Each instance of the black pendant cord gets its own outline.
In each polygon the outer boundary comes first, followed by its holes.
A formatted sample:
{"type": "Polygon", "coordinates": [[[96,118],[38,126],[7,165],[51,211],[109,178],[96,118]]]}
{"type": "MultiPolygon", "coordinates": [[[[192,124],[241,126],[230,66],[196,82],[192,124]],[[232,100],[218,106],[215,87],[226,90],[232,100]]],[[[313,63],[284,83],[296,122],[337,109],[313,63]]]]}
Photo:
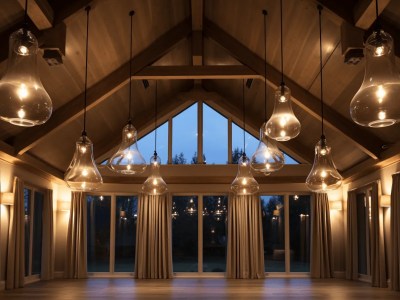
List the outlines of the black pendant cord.
{"type": "Polygon", "coordinates": [[[154,155],[156,158],[157,154],[157,149],[156,151],[157,147],[157,97],[158,99],[157,90],[157,79],[155,82],[155,136],[154,155]]]}
{"type": "Polygon", "coordinates": [[[322,55],[322,24],[321,20],[322,18],[321,16],[323,7],[320,5],[317,6],[319,13],[319,33],[320,59],[320,91],[321,111],[321,139],[325,139],[324,130],[324,118],[323,99],[323,74],[322,55]]]}
{"type": "Polygon", "coordinates": [[[25,0],[25,8],[24,17],[23,30],[25,30],[26,32],[28,25],[28,0],[25,0]]]}
{"type": "Polygon", "coordinates": [[[266,22],[267,12],[268,11],[264,10],[262,12],[264,16],[264,78],[265,82],[264,87],[264,114],[265,122],[267,122],[267,69],[266,50],[267,49],[266,42],[266,22]]]}
{"type": "Polygon", "coordinates": [[[89,31],[89,13],[91,9],[90,5],[85,8],[85,10],[87,14],[87,19],[86,38],[86,50],[85,69],[85,73],[84,92],[84,113],[83,128],[82,135],[85,136],[86,136],[86,117],[87,97],[87,87],[88,67],[88,51],[89,31]]]}
{"type": "Polygon", "coordinates": [[[242,98],[243,116],[243,156],[246,157],[245,148],[245,134],[246,130],[245,123],[246,125],[245,120],[246,111],[245,108],[245,81],[243,78],[242,91],[242,98]]]}
{"type": "Polygon", "coordinates": [[[132,116],[132,101],[133,103],[132,96],[132,64],[133,56],[132,58],[133,48],[133,16],[135,13],[133,10],[129,12],[130,20],[130,51],[129,74],[129,103],[128,116],[129,124],[131,124],[132,116]]]}
{"type": "MultiPolygon", "coordinates": [[[[281,50],[281,86],[283,90],[284,83],[283,58],[283,0],[281,0],[280,3],[280,31],[281,47],[280,52],[281,50]]],[[[283,91],[282,92],[283,94],[283,91]]]]}
{"type": "Polygon", "coordinates": [[[380,23],[378,17],[379,17],[379,13],[378,0],[375,0],[375,7],[376,17],[375,24],[374,28],[375,26],[375,31],[379,32],[378,33],[379,35],[380,31],[381,27],[380,28],[380,23]]]}

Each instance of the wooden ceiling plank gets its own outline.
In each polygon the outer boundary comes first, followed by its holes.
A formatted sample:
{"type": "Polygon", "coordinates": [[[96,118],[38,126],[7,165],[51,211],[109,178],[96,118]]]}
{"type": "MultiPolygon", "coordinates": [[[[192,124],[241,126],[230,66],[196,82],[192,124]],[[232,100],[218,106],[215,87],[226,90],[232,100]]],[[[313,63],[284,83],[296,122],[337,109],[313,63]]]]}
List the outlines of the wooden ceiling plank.
{"type": "MultiPolygon", "coordinates": [[[[27,129],[12,139],[13,145],[18,154],[22,154],[29,150],[54,131],[64,126],[79,116],[83,111],[83,101],[84,93],[82,93],[55,111],[50,119],[44,124],[40,126],[27,129]]],[[[190,34],[190,21],[188,18],[167,32],[156,40],[147,48],[133,58],[132,71],[133,74],[156,61],[172,49],[178,42],[186,37],[190,34]]],[[[87,92],[87,104],[89,110],[97,105],[124,86],[128,82],[129,76],[129,61],[119,68],[89,88],[87,92]]]]}
{"type": "MultiPolygon", "coordinates": [[[[354,25],[362,29],[366,30],[370,28],[376,20],[376,6],[375,0],[360,0],[355,4],[354,11],[354,25]]],[[[378,14],[381,14],[386,7],[390,2],[390,0],[380,0],[378,8],[379,9],[378,14]]]]}
{"type": "MultiPolygon", "coordinates": [[[[51,6],[47,0],[32,0],[28,2],[28,16],[33,22],[39,30],[49,29],[53,26],[54,16],[54,12],[51,6]]],[[[24,10],[25,8],[25,0],[18,0],[18,4],[19,3],[24,10]]]]}
{"type": "MultiPolygon", "coordinates": [[[[358,126],[324,103],[325,118],[326,124],[347,137],[355,143],[361,150],[374,159],[378,158],[381,151],[381,147],[385,144],[380,138],[373,136],[366,130],[358,126]]],[[[226,49],[231,55],[247,66],[263,76],[264,72],[264,60],[250,50],[238,41],[206,18],[204,21],[204,33],[208,36],[213,39],[226,49]]],[[[316,97],[289,78],[285,77],[285,82],[291,89],[294,103],[317,119],[320,119],[320,99],[316,97]]],[[[267,64],[267,79],[274,87],[279,86],[280,82],[280,72],[278,71],[269,64],[267,64]]]]}
{"type": "Polygon", "coordinates": [[[143,69],[132,76],[133,79],[141,80],[145,79],[150,80],[160,80],[183,79],[240,79],[261,78],[261,76],[246,66],[240,65],[230,65],[212,66],[208,65],[206,66],[149,66],[143,69]]]}

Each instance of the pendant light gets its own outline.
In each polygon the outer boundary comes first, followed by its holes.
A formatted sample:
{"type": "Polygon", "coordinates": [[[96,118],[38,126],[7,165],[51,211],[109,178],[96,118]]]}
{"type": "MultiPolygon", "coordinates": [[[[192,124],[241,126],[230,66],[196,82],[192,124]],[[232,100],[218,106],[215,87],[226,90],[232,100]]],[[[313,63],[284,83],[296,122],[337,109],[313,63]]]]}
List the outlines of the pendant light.
{"type": "Polygon", "coordinates": [[[157,82],[156,80],[155,87],[155,142],[155,146],[154,155],[150,159],[150,168],[151,168],[149,177],[147,178],[142,187],[143,193],[151,195],[160,195],[164,194],[167,190],[167,186],[160,174],[160,168],[161,162],[160,158],[157,153],[156,149],[157,145],[157,82]]]}
{"type": "Polygon", "coordinates": [[[294,114],[292,109],[291,102],[291,93],[290,89],[286,86],[284,82],[283,63],[283,5],[282,0],[280,2],[280,23],[281,53],[281,82],[280,86],[276,89],[275,94],[274,110],[270,118],[267,123],[266,128],[266,134],[271,138],[278,141],[287,141],[296,137],[297,137],[300,132],[301,128],[301,124],[294,114]]]}
{"type": "Polygon", "coordinates": [[[264,16],[264,72],[265,70],[264,76],[265,80],[264,89],[264,115],[265,121],[262,125],[260,129],[260,141],[258,146],[255,152],[251,158],[251,168],[256,171],[268,175],[273,172],[280,170],[284,164],[284,157],[283,153],[279,150],[275,143],[266,135],[267,129],[267,75],[266,66],[267,62],[266,57],[266,21],[267,11],[263,10],[262,12],[264,16]]]}
{"type": "Polygon", "coordinates": [[[83,130],[81,136],[76,143],[76,147],[74,155],[69,167],[66,172],[64,179],[72,190],[77,191],[92,191],[98,189],[103,182],[101,175],[98,170],[93,157],[93,144],[87,136],[86,129],[86,114],[87,92],[88,61],[88,51],[89,29],[89,14],[91,7],[89,6],[85,8],[87,17],[86,40],[86,51],[85,74],[84,110],[83,119],[83,130]]]}
{"type": "Polygon", "coordinates": [[[245,152],[245,113],[244,80],[243,81],[242,93],[243,113],[243,153],[238,162],[238,172],[236,177],[232,183],[231,186],[232,191],[238,195],[250,195],[255,193],[259,190],[259,186],[257,182],[254,178],[251,171],[250,161],[245,152]]]}
{"type": "Polygon", "coordinates": [[[323,91],[322,48],[322,41],[321,16],[322,6],[318,5],[319,17],[320,43],[320,78],[321,118],[321,132],[322,132],[320,140],[315,147],[315,157],[313,166],[306,180],[306,184],[311,191],[316,192],[327,192],[339,188],[342,183],[342,178],[338,171],[337,171],[331,156],[331,148],[327,145],[324,133],[323,101],[323,91]]]}
{"type": "Polygon", "coordinates": [[[28,18],[27,14],[28,4],[28,0],[25,0],[25,12],[23,28],[16,31],[11,34],[9,40],[9,54],[7,64],[7,70],[0,82],[0,95],[2,95],[0,103],[0,118],[14,125],[30,127],[45,123],[50,118],[52,111],[52,102],[48,94],[42,84],[37,69],[37,62],[38,42],[36,38],[28,28],[27,22],[28,18]]]}
{"type": "Polygon", "coordinates": [[[368,38],[365,43],[365,59],[366,57],[364,79],[360,88],[353,98],[350,104],[350,113],[354,122],[362,126],[375,127],[384,127],[392,125],[400,121],[400,107],[398,100],[400,93],[400,73],[397,71],[395,63],[395,54],[392,36],[380,29],[378,18],[378,0],[376,0],[376,28],[368,38]]]}
{"type": "Polygon", "coordinates": [[[120,146],[116,153],[109,159],[108,163],[108,167],[113,171],[119,173],[128,175],[139,174],[143,172],[146,168],[146,162],[140,152],[138,148],[137,137],[137,131],[133,125],[131,119],[132,121],[132,78],[132,43],[133,23],[133,19],[134,11],[130,11],[129,15],[130,17],[130,52],[129,75],[129,98],[128,121],[127,125],[123,128],[122,133],[122,141],[120,146]]]}

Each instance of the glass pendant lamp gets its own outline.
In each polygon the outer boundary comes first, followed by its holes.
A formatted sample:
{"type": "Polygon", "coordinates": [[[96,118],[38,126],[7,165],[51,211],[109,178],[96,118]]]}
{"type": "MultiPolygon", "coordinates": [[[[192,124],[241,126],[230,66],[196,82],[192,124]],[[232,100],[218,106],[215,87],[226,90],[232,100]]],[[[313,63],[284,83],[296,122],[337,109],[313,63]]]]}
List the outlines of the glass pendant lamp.
{"type": "Polygon", "coordinates": [[[27,27],[27,0],[25,2],[25,8],[24,27],[10,34],[9,43],[9,53],[6,72],[0,82],[0,93],[1,97],[0,106],[0,118],[14,125],[30,127],[45,123],[50,118],[52,111],[52,102],[48,94],[42,84],[37,69],[37,62],[38,42],[36,38],[27,27]]]}
{"type": "Polygon", "coordinates": [[[146,168],[146,162],[140,152],[138,148],[137,137],[137,131],[133,125],[131,120],[132,118],[132,79],[131,81],[132,73],[132,44],[133,20],[134,11],[130,11],[129,15],[130,17],[130,52],[129,75],[129,98],[128,121],[127,125],[123,128],[122,135],[122,141],[116,153],[109,159],[108,163],[108,167],[113,171],[119,173],[128,175],[139,174],[143,172],[146,168]]]}
{"type": "Polygon", "coordinates": [[[142,187],[142,192],[146,194],[153,195],[161,195],[167,192],[167,186],[165,182],[161,176],[160,171],[161,160],[157,153],[156,149],[157,145],[157,82],[156,80],[155,89],[155,146],[154,155],[150,159],[150,174],[144,183],[142,187]]]}
{"type": "Polygon", "coordinates": [[[272,139],[279,141],[287,141],[296,137],[297,137],[300,132],[301,128],[301,124],[294,114],[292,109],[291,102],[291,93],[290,89],[286,86],[284,82],[283,63],[283,9],[282,0],[280,2],[280,21],[281,55],[281,82],[280,86],[276,89],[275,94],[274,109],[272,114],[266,125],[266,129],[265,133],[272,139]]]}
{"type": "Polygon", "coordinates": [[[93,144],[87,136],[86,129],[86,118],[87,86],[88,55],[89,19],[90,5],[84,9],[87,14],[86,49],[85,78],[84,110],[84,119],[83,121],[84,125],[81,137],[80,137],[76,143],[76,149],[72,160],[65,174],[64,179],[70,188],[75,191],[92,191],[98,189],[103,182],[101,175],[97,168],[93,155],[93,144]]]}
{"type": "Polygon", "coordinates": [[[314,163],[310,172],[306,180],[306,184],[309,189],[314,192],[327,192],[339,188],[342,183],[342,178],[336,168],[331,156],[331,148],[327,145],[324,133],[323,104],[323,88],[322,65],[322,43],[321,16],[322,6],[318,5],[319,17],[320,41],[320,64],[321,108],[321,130],[322,132],[321,137],[315,148],[315,154],[314,163]]]}
{"type": "Polygon", "coordinates": [[[238,162],[238,170],[237,175],[233,182],[232,181],[231,187],[232,191],[237,195],[250,195],[255,193],[259,190],[259,186],[257,182],[254,178],[251,171],[250,161],[245,152],[245,112],[244,89],[244,79],[243,81],[243,93],[242,97],[243,101],[243,125],[244,123],[243,132],[243,153],[238,162]]]}
{"type": "Polygon", "coordinates": [[[284,155],[278,148],[273,141],[267,135],[267,99],[266,60],[266,21],[267,11],[263,9],[264,21],[264,63],[264,69],[265,73],[264,76],[265,80],[264,89],[264,113],[265,121],[262,125],[260,129],[260,141],[258,146],[255,152],[251,158],[251,168],[257,172],[263,173],[264,175],[268,175],[273,172],[280,170],[284,164],[284,155]]]}
{"type": "MultiPolygon", "coordinates": [[[[375,127],[384,127],[392,125],[400,121],[400,107],[399,103],[400,87],[400,74],[396,68],[395,61],[395,54],[392,36],[381,30],[377,19],[376,24],[376,28],[368,38],[365,43],[365,59],[366,57],[364,79],[360,88],[353,98],[350,104],[350,113],[354,122],[362,126],[375,127]]],[[[376,0],[376,17],[378,20],[378,0],[376,0]]]]}

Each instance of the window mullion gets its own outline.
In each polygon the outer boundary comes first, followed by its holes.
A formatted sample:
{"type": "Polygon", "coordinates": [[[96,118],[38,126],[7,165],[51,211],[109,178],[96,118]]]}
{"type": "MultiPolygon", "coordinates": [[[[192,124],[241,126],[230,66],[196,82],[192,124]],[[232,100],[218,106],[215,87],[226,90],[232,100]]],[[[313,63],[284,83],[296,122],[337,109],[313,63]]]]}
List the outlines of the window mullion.
{"type": "Polygon", "coordinates": [[[232,119],[230,116],[228,119],[228,163],[231,164],[232,164],[232,119]]]}
{"type": "Polygon", "coordinates": [[[115,267],[115,233],[116,213],[116,196],[112,194],[111,199],[111,203],[110,230],[110,273],[114,273],[115,267]]]}
{"type": "Polygon", "coordinates": [[[290,273],[290,241],[289,222],[289,195],[285,193],[284,198],[284,212],[285,216],[284,220],[285,242],[285,271],[286,273],[290,273]]]}
{"type": "Polygon", "coordinates": [[[203,213],[203,195],[198,195],[198,272],[201,273],[203,272],[203,213]]]}
{"type": "Polygon", "coordinates": [[[197,160],[198,164],[202,164],[204,163],[203,158],[203,103],[202,101],[198,101],[197,120],[198,120],[197,125],[198,130],[197,139],[197,160]]]}

